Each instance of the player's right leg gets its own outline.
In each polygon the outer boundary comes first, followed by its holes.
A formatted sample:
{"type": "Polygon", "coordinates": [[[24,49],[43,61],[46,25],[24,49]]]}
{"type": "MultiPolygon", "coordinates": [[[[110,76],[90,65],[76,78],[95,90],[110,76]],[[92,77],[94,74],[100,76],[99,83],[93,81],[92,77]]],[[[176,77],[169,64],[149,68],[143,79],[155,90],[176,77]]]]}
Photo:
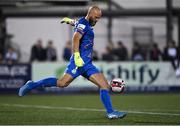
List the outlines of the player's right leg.
{"type": "Polygon", "coordinates": [[[68,86],[73,80],[73,78],[70,74],[66,73],[62,76],[62,77],[58,79],[54,77],[51,77],[47,78],[37,81],[29,81],[19,89],[19,93],[18,94],[19,96],[23,96],[28,92],[33,89],[41,87],[50,87],[54,86],[63,88],[64,87],[68,86]]]}

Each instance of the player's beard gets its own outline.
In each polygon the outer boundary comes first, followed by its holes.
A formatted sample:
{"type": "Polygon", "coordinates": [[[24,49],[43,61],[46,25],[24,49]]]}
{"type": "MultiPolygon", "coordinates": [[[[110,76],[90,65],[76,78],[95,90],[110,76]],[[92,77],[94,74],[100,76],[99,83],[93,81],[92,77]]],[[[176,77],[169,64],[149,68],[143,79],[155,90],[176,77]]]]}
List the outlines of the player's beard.
{"type": "Polygon", "coordinates": [[[89,22],[91,26],[95,26],[96,22],[97,21],[94,21],[92,17],[90,19],[89,17],[89,22]]]}

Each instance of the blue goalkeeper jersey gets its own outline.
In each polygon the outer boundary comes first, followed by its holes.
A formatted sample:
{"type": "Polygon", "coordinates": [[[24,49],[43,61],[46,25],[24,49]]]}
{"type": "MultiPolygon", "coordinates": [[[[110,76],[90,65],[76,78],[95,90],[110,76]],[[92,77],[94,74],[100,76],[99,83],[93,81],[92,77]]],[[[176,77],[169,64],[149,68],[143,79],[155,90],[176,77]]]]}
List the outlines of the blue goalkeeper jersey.
{"type": "Polygon", "coordinates": [[[83,17],[84,18],[80,18],[77,22],[74,29],[74,32],[77,32],[81,34],[82,36],[81,41],[80,39],[80,44],[79,49],[81,57],[83,60],[85,64],[81,67],[77,68],[74,61],[74,57],[72,54],[70,61],[70,62],[67,67],[65,71],[65,73],[67,73],[71,75],[74,78],[78,77],[80,75],[88,79],[89,79],[90,76],[97,73],[101,73],[100,72],[92,63],[92,57],[94,41],[94,34],[93,29],[87,20],[83,17]]]}
{"type": "MultiPolygon", "coordinates": [[[[94,34],[93,29],[89,23],[85,18],[86,17],[83,17],[79,19],[76,24],[74,30],[74,32],[77,32],[81,34],[82,36],[81,40],[80,41],[80,45],[79,49],[81,57],[83,60],[85,64],[92,62],[93,44],[94,46],[94,34]]],[[[70,61],[74,61],[74,56],[72,56],[70,60],[70,61]]]]}

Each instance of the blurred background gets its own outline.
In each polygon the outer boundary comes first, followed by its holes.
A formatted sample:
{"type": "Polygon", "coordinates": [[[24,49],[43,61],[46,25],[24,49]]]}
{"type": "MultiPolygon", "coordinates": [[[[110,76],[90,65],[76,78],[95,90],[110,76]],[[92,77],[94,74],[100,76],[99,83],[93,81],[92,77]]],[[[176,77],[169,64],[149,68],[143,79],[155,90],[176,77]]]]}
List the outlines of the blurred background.
{"type": "MultiPolygon", "coordinates": [[[[61,24],[60,21],[63,17],[68,17],[76,19],[86,15],[88,7],[95,4],[101,8],[103,14],[101,19],[94,28],[95,35],[94,46],[94,53],[93,55],[94,63],[105,75],[109,81],[113,78],[123,78],[126,82],[126,92],[179,92],[180,86],[179,50],[180,44],[180,0],[0,0],[0,56],[0,88],[1,92],[14,92],[29,79],[36,80],[49,76],[61,77],[72,53],[71,46],[73,31],[73,27],[65,24],[61,24]]],[[[80,77],[73,82],[69,87],[64,89],[52,88],[41,89],[40,91],[44,92],[81,91],[99,90],[95,86],[86,80],[80,77]]]]}

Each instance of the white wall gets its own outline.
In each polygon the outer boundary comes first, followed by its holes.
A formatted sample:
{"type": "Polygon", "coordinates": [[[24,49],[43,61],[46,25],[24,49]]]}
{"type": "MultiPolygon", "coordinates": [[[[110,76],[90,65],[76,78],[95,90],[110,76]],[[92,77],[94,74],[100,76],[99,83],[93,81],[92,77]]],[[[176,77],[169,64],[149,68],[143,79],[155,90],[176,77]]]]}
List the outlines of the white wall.
{"type": "MultiPolygon", "coordinates": [[[[60,24],[59,21],[61,19],[55,18],[8,18],[7,21],[7,32],[14,35],[13,41],[18,44],[21,48],[22,58],[21,56],[21,61],[25,62],[29,61],[30,54],[30,50],[32,46],[37,40],[37,39],[41,38],[43,41],[44,46],[46,46],[48,40],[51,39],[53,40],[58,52],[58,58],[61,62],[62,60],[62,51],[64,47],[66,41],[72,38],[72,27],[64,24],[60,24]]],[[[113,36],[112,39],[115,44],[118,40],[122,40],[124,43],[128,48],[129,52],[131,51],[132,46],[133,42],[132,37],[132,27],[152,27],[154,32],[154,41],[158,43],[162,50],[166,43],[166,24],[165,26],[166,21],[165,18],[116,18],[118,19],[113,19],[113,27],[112,32],[113,36]]],[[[95,43],[94,47],[99,53],[99,55],[101,55],[107,43],[107,19],[103,18],[97,24],[94,29],[95,33],[95,43]]],[[[177,26],[175,22],[174,27],[174,32],[173,36],[177,43],[177,26]]]]}

